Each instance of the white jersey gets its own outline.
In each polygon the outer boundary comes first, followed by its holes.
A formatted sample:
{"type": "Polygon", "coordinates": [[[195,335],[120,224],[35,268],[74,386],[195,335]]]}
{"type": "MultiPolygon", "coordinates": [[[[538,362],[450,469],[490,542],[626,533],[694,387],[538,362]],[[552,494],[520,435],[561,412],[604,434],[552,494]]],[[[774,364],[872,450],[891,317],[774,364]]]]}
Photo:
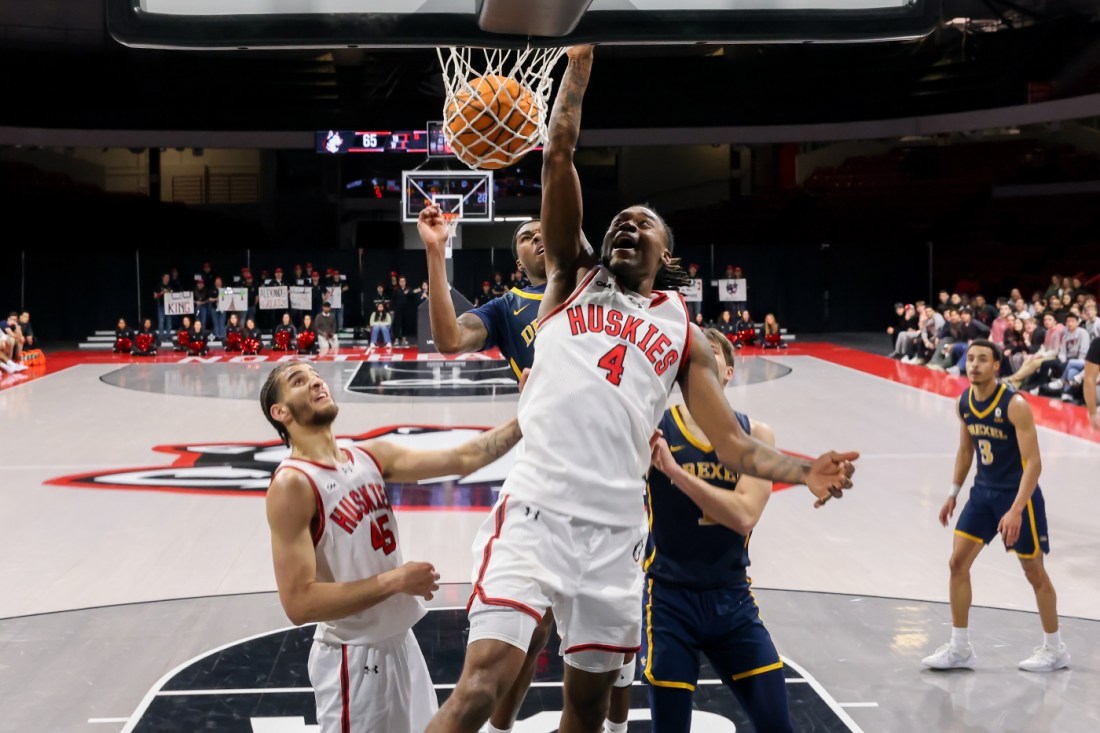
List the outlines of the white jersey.
{"type": "Polygon", "coordinates": [[[649,441],[665,409],[668,394],[687,355],[690,335],[688,311],[679,293],[656,291],[648,298],[622,288],[608,269],[597,265],[567,300],[540,321],[533,370],[520,398],[518,414],[525,447],[505,481],[504,493],[582,520],[611,526],[636,527],[644,522],[643,494],[650,458],[649,441]]]}
{"type": "MultiPolygon", "coordinates": [[[[357,448],[343,450],[349,460],[334,467],[292,458],[283,459],[276,471],[292,468],[301,472],[309,479],[315,495],[320,521],[314,537],[318,581],[353,582],[395,569],[403,564],[395,520],[379,467],[371,455],[357,448]]],[[[318,623],[315,639],[331,644],[361,645],[374,643],[405,633],[426,613],[419,598],[406,594],[397,594],[371,608],[341,619],[318,623]]]]}

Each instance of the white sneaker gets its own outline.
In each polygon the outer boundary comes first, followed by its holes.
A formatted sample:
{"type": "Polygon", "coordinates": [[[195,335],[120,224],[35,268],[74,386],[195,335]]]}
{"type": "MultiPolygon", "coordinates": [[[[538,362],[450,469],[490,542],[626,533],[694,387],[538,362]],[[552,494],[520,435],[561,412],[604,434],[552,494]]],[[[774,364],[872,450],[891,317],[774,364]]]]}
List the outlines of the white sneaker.
{"type": "Polygon", "coordinates": [[[947,373],[957,377],[961,375],[961,369],[957,366],[953,366],[945,370],[947,373]]]}
{"type": "Polygon", "coordinates": [[[921,663],[927,667],[934,669],[940,669],[973,668],[976,661],[976,656],[971,647],[957,648],[948,643],[942,646],[933,654],[924,658],[921,663]]]}
{"type": "Polygon", "coordinates": [[[908,356],[903,356],[905,357],[901,358],[901,363],[907,364],[911,364],[913,360],[912,357],[908,356]]]}
{"type": "Polygon", "coordinates": [[[13,374],[18,371],[15,367],[15,362],[11,361],[0,363],[0,369],[2,369],[9,374],[13,374]]]}
{"type": "Polygon", "coordinates": [[[1064,385],[1062,379],[1056,379],[1048,383],[1047,388],[1050,390],[1055,390],[1055,391],[1063,389],[1064,385]]]}
{"type": "Polygon", "coordinates": [[[1041,645],[1035,648],[1032,656],[1020,662],[1018,666],[1025,671],[1038,672],[1049,672],[1070,666],[1070,655],[1066,646],[1063,642],[1058,649],[1051,649],[1045,645],[1041,645]]]}

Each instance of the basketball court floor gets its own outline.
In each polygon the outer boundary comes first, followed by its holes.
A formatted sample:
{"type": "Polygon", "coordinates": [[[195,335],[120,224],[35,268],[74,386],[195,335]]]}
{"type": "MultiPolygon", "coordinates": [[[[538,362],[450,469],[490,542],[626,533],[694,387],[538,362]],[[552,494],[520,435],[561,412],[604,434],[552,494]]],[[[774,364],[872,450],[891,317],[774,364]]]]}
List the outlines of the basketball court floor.
{"type": "MultiPolygon", "coordinates": [[[[282,453],[258,406],[258,389],[273,360],[163,358],[139,363],[127,357],[50,355],[50,372],[36,379],[0,384],[0,514],[5,520],[0,544],[0,731],[79,733],[178,731],[285,733],[317,730],[305,666],[311,628],[291,628],[275,594],[262,492],[282,453]]],[[[1100,434],[1089,429],[1082,409],[1035,398],[1052,548],[1049,560],[1073,667],[1047,676],[1020,672],[1015,667],[1041,639],[1033,597],[1015,558],[992,545],[975,564],[972,633],[979,661],[976,670],[936,673],[921,669],[920,659],[948,639],[947,564],[952,534],[935,520],[950,483],[958,430],[953,401],[966,381],[838,346],[808,343],[783,352],[743,354],[726,395],[735,407],[772,425],[783,450],[811,456],[829,448],[861,450],[854,491],[816,512],[805,488],[778,488],[753,536],[751,573],[763,615],[785,660],[792,710],[798,731],[1046,731],[1068,733],[1100,731],[1100,610],[1096,494],[1100,487],[1100,434]]],[[[358,352],[316,362],[341,407],[335,432],[348,439],[384,434],[412,445],[451,445],[514,415],[517,396],[503,364],[490,358],[418,360],[413,352],[368,356],[358,352]]],[[[406,558],[434,562],[445,586],[416,630],[442,701],[451,692],[461,666],[473,533],[495,499],[511,459],[507,457],[471,477],[390,488],[406,558]]],[[[545,654],[515,731],[539,733],[555,731],[561,702],[561,663],[553,647],[545,654]]],[[[705,667],[692,731],[715,733],[751,729],[728,692],[705,667]]],[[[635,686],[631,732],[649,731],[644,686],[635,686]]]]}

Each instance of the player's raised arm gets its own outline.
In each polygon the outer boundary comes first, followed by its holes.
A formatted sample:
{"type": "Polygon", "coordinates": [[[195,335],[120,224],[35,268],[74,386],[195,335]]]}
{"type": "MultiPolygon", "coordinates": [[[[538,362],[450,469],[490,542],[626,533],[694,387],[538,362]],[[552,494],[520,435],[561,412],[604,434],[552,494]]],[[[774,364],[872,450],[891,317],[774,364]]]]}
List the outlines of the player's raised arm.
{"type": "MultiPolygon", "coordinates": [[[[655,442],[652,460],[653,466],[662,472],[710,518],[724,526],[746,536],[754,529],[772,492],[772,482],[751,476],[740,477],[733,492],[719,488],[688,472],[676,462],[665,440],[661,438],[655,442]]],[[[752,432],[762,443],[775,447],[774,435],[770,427],[761,423],[752,422],[752,432]]]]}
{"type": "Polygon", "coordinates": [[[488,332],[482,320],[475,315],[467,313],[457,318],[451,296],[446,271],[446,244],[450,233],[438,205],[430,204],[421,211],[417,224],[418,233],[425,245],[429,286],[429,311],[432,336],[436,348],[440,353],[449,354],[476,351],[484,348],[488,332]]]}
{"type": "Polygon", "coordinates": [[[841,453],[831,451],[820,456],[812,462],[787,455],[746,434],[737,421],[718,380],[716,362],[701,331],[692,324],[688,362],[678,379],[689,411],[712,443],[722,463],[731,470],[741,474],[779,482],[805,484],[817,498],[816,506],[820,506],[831,497],[841,498],[843,489],[852,487],[851,475],[854,470],[852,462],[859,457],[857,452],[841,453]]]}
{"type": "Polygon", "coordinates": [[[280,600],[289,619],[296,625],[342,618],[369,608],[401,592],[431,599],[439,577],[430,563],[410,562],[396,569],[353,582],[324,582],[316,580],[316,553],[311,536],[310,527],[317,506],[313,491],[305,475],[294,469],[285,469],[277,472],[269,487],[266,500],[267,516],[271,533],[275,576],[280,600]]]}
{"type": "Polygon", "coordinates": [[[596,259],[582,231],[583,209],[580,181],[574,163],[574,151],[579,137],[583,97],[591,73],[593,46],[576,46],[567,51],[568,63],[557,93],[549,122],[549,139],[543,155],[541,219],[548,282],[540,313],[540,318],[562,302],[576,288],[578,270],[586,270],[595,264],[596,259]]]}
{"type": "Polygon", "coordinates": [[[491,463],[504,455],[516,445],[522,436],[517,419],[513,419],[455,448],[443,450],[413,450],[383,440],[369,441],[361,445],[377,460],[385,480],[397,482],[410,482],[430,478],[454,475],[465,476],[491,463]]]}

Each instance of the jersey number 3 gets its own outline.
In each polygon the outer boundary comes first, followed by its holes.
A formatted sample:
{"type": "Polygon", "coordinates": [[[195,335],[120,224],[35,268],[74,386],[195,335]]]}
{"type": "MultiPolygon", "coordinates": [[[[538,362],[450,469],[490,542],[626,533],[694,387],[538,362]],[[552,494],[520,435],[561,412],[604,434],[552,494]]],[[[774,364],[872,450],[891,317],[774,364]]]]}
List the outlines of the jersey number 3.
{"type": "Polygon", "coordinates": [[[608,372],[606,378],[612,385],[619,386],[622,380],[623,366],[625,360],[626,350],[625,344],[618,344],[601,357],[598,362],[598,366],[608,372]]]}
{"type": "Polygon", "coordinates": [[[987,440],[981,438],[978,442],[981,464],[987,466],[993,464],[993,456],[991,448],[991,443],[987,440]]]}

